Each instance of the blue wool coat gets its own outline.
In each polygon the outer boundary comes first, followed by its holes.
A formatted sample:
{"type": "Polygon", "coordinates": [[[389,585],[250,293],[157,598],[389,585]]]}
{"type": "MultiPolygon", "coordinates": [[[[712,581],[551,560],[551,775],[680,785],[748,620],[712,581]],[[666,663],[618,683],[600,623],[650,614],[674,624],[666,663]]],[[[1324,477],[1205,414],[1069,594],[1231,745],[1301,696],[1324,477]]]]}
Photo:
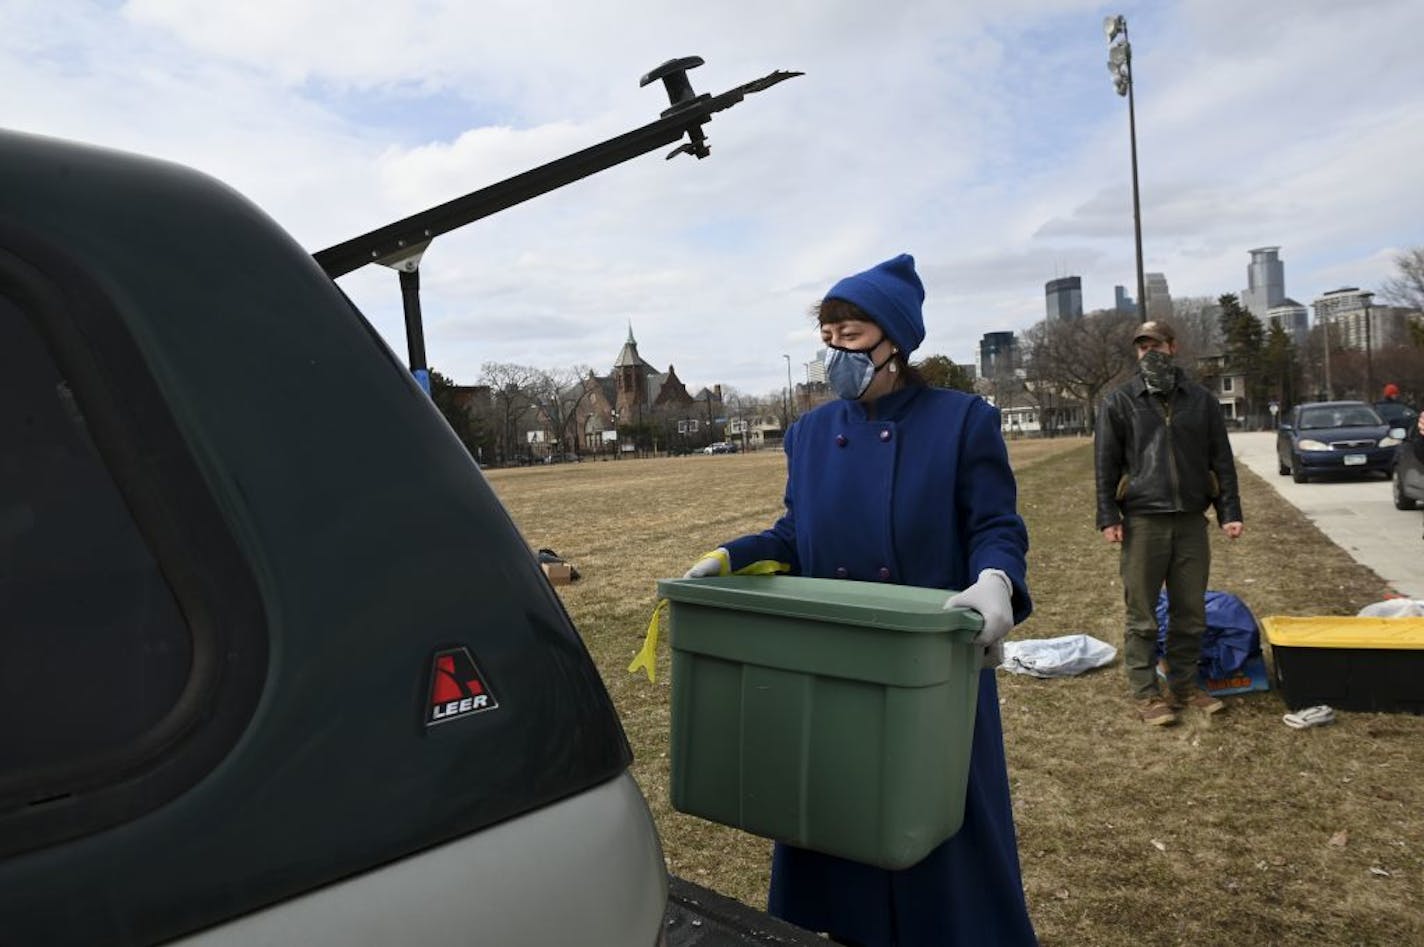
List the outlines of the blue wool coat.
{"type": "MultiPolygon", "coordinates": [[[[1016,510],[1016,486],[1000,430],[998,411],[978,397],[953,391],[910,386],[876,401],[873,420],[860,402],[839,400],[804,415],[786,434],[788,469],[784,514],[769,530],[725,543],[733,573],[766,561],[782,563],[793,575],[875,581],[957,590],[967,587],[984,568],[1002,569],[1012,581],[1014,621],[1025,619],[1032,607],[1025,581],[1027,532],[1016,510]]],[[[1036,943],[1022,893],[994,672],[981,671],[964,825],[915,867],[891,871],[778,843],[774,852],[769,911],[793,923],[863,945],[1015,945],[1036,943]]]]}

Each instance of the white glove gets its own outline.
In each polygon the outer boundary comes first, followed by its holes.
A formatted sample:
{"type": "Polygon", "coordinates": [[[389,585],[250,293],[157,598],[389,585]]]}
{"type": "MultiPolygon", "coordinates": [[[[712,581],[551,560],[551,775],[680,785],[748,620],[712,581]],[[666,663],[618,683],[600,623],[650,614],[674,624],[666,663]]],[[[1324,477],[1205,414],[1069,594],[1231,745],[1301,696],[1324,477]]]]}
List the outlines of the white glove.
{"type": "Polygon", "coordinates": [[[684,574],[683,578],[691,579],[720,576],[730,574],[730,557],[728,551],[724,548],[720,547],[701,558],[684,574]]]}
{"type": "Polygon", "coordinates": [[[997,569],[983,569],[976,582],[966,589],[948,598],[943,607],[947,609],[957,607],[970,609],[979,613],[983,620],[983,627],[972,642],[985,647],[998,645],[1013,627],[1012,596],[1012,585],[1006,573],[997,569]]]}

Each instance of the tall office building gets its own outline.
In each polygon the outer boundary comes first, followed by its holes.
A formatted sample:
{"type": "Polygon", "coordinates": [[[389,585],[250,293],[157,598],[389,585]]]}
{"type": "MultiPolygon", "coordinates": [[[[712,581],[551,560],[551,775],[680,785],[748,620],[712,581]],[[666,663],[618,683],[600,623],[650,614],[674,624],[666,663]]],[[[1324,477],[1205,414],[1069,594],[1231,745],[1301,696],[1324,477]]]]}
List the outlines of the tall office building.
{"type": "Polygon", "coordinates": [[[1251,260],[1248,266],[1248,287],[1241,292],[1241,305],[1262,320],[1266,319],[1271,309],[1282,304],[1285,299],[1284,270],[1283,263],[1278,257],[1279,247],[1262,247],[1250,251],[1251,260]]]}
{"type": "Polygon", "coordinates": [[[1132,297],[1128,296],[1124,287],[1117,284],[1114,288],[1115,310],[1119,313],[1134,313],[1136,309],[1136,302],[1132,297]]]}
{"type": "Polygon", "coordinates": [[[1362,350],[1366,347],[1366,318],[1369,317],[1369,344],[1373,351],[1388,343],[1389,331],[1375,331],[1381,328],[1380,307],[1372,304],[1367,308],[1366,297],[1358,287],[1343,287],[1323,294],[1313,302],[1316,325],[1331,325],[1331,343],[1346,348],[1362,350]]]}
{"type": "Polygon", "coordinates": [[[1071,276],[1048,281],[1045,285],[1046,307],[1047,321],[1052,322],[1079,319],[1083,316],[1081,277],[1071,276]]]}
{"type": "Polygon", "coordinates": [[[1273,323],[1280,324],[1290,337],[1294,345],[1303,351],[1307,342],[1309,326],[1308,311],[1305,306],[1288,297],[1283,297],[1279,302],[1268,309],[1264,321],[1268,324],[1273,323]]]}
{"type": "Polygon", "coordinates": [[[1010,331],[984,333],[980,343],[980,376],[987,379],[1001,378],[1013,372],[1019,365],[1019,350],[1017,340],[1014,333],[1010,331]]]}
{"type": "Polygon", "coordinates": [[[1377,304],[1371,299],[1367,305],[1365,293],[1354,287],[1345,287],[1323,294],[1314,301],[1316,324],[1328,324],[1333,327],[1330,336],[1332,345],[1363,351],[1367,340],[1371,351],[1406,343],[1411,310],[1377,304]]]}
{"type": "Polygon", "coordinates": [[[806,365],[807,371],[807,380],[808,384],[827,383],[826,366],[827,350],[823,348],[817,351],[813,360],[806,365]]]}
{"type": "Polygon", "coordinates": [[[1148,320],[1165,319],[1169,321],[1173,314],[1172,301],[1165,275],[1161,273],[1146,273],[1144,277],[1146,293],[1146,312],[1148,320]]]}
{"type": "Polygon", "coordinates": [[[1312,305],[1315,311],[1315,324],[1333,322],[1340,313],[1363,308],[1360,289],[1356,287],[1344,287],[1324,293],[1315,299],[1312,305]]]}

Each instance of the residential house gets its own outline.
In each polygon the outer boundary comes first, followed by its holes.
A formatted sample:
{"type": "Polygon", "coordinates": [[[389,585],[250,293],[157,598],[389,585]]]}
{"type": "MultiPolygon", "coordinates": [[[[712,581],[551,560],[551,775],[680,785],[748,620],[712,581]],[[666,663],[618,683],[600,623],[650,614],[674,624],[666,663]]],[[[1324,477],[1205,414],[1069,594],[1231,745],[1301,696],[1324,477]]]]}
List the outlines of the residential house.
{"type": "Polygon", "coordinates": [[[1248,421],[1247,377],[1245,372],[1233,366],[1227,355],[1222,352],[1201,356],[1197,360],[1198,380],[1216,397],[1224,418],[1229,424],[1244,425],[1248,421]]]}

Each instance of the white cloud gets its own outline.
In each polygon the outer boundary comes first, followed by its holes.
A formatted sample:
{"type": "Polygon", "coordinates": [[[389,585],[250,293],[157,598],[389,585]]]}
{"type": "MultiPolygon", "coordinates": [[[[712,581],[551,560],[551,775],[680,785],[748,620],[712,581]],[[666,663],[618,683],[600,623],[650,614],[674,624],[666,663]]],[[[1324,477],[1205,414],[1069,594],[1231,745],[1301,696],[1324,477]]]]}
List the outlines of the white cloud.
{"type": "MultiPolygon", "coordinates": [[[[1109,305],[1114,283],[1135,286],[1126,106],[1111,90],[1100,23],[1104,13],[1126,13],[1134,46],[1145,262],[1183,296],[1240,291],[1250,247],[1281,245],[1289,294],[1302,301],[1343,282],[1368,286],[1389,273],[1393,249],[1424,244],[1423,67],[1414,45],[1424,30],[1424,8],[1414,0],[1136,3],[1113,9],[1077,0],[1015,0],[1009,3],[733,2],[689,7],[625,0],[609,4],[283,1],[217,6],[192,0],[132,0],[128,3],[1,4],[0,59],[9,127],[76,138],[182,161],[222,178],[254,199],[307,246],[316,250],[649,122],[667,105],[661,88],[638,88],[637,77],[667,58],[699,53],[708,63],[689,74],[698,92],[717,93],[779,67],[808,73],[720,113],[706,127],[713,154],[707,161],[646,155],[438,239],[423,260],[423,297],[429,360],[456,379],[473,380],[485,360],[606,368],[632,325],[645,357],[696,387],[720,381],[755,394],[785,385],[785,352],[798,372],[819,346],[805,310],[835,278],[905,250],[916,254],[930,292],[925,350],[967,360],[984,331],[1026,328],[1043,315],[1043,282],[1068,273],[1083,276],[1086,306],[1109,305]]],[[[405,347],[394,273],[370,267],[340,280],[398,353],[405,347]]]]}

